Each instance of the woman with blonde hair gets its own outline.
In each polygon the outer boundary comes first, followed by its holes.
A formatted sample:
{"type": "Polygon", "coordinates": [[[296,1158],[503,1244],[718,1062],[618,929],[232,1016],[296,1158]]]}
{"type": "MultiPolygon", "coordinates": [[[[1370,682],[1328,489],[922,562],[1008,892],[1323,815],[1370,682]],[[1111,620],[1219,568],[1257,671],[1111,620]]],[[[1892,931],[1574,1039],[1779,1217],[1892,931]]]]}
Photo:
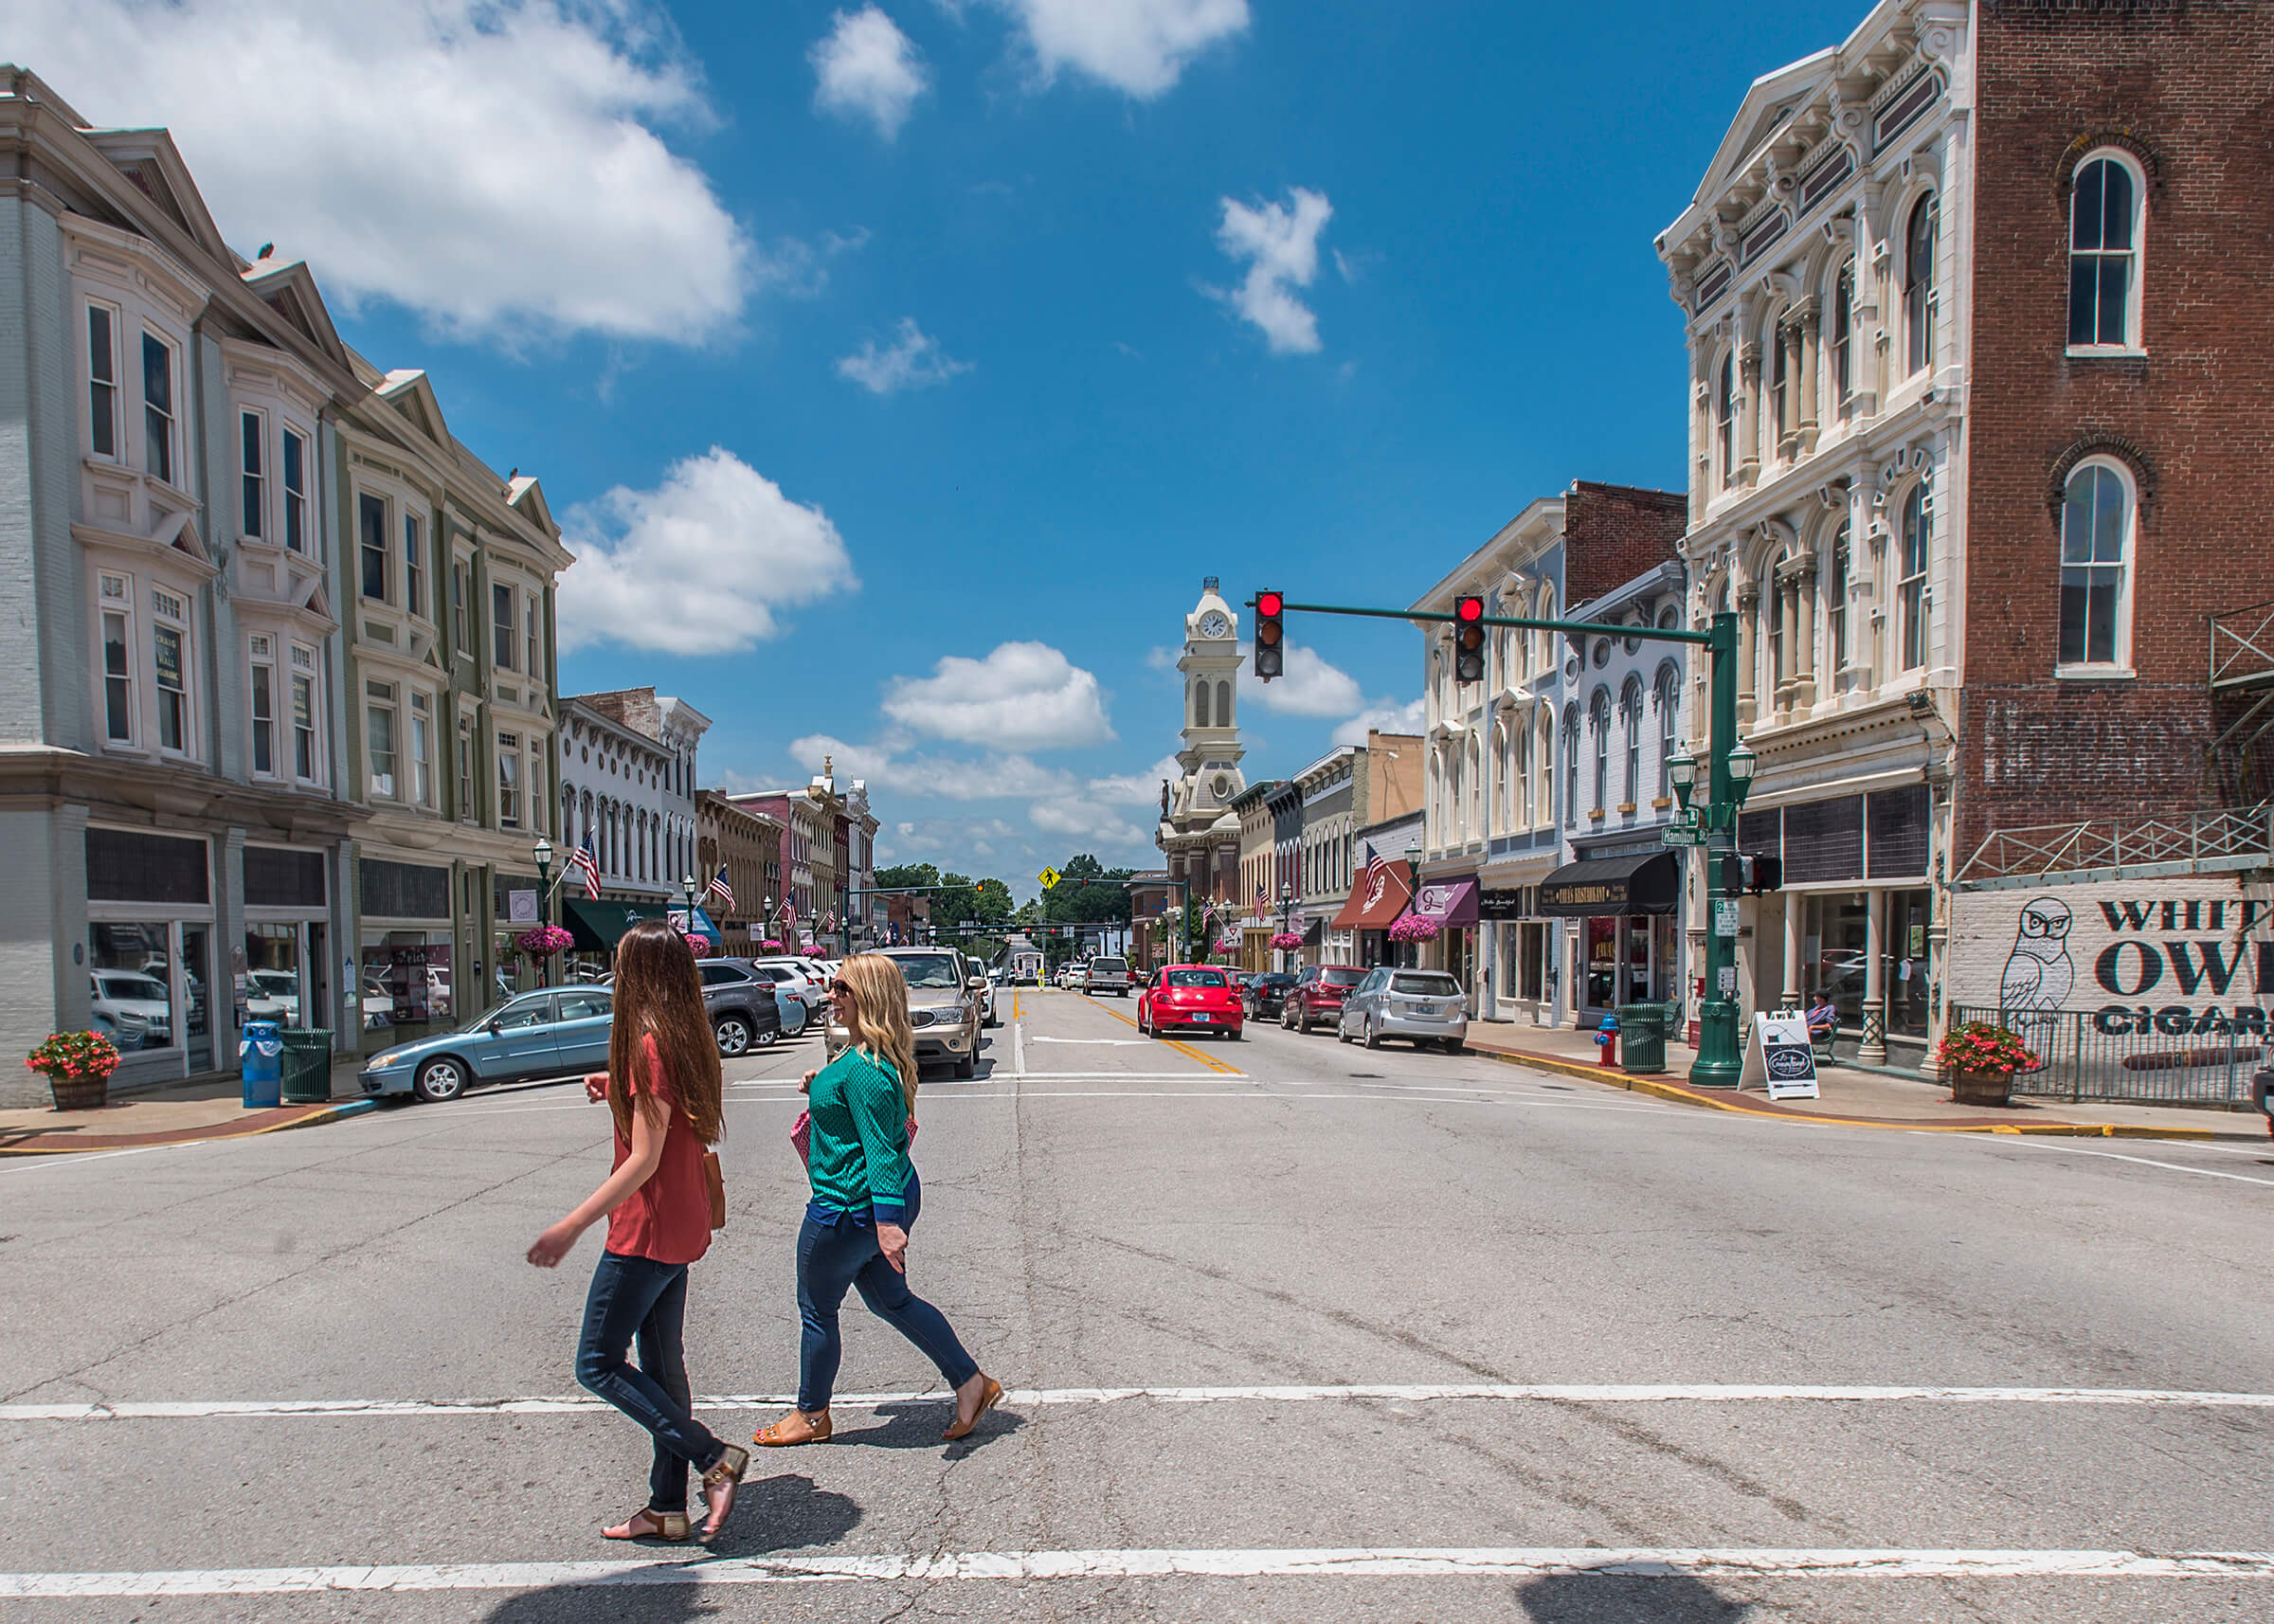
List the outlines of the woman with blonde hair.
{"type": "Polygon", "coordinates": [[[694,956],[683,937],[660,922],[641,922],[625,932],[617,945],[608,1072],[586,1078],[588,1097],[607,1102],[615,1126],[612,1172],[591,1196],[537,1239],[526,1255],[538,1268],[555,1268],[589,1226],[606,1218],[607,1238],[589,1289],[575,1367],[579,1382],[648,1430],[654,1444],[649,1497],[644,1507],[603,1534],[610,1540],[688,1540],[688,1471],[699,1471],[707,1511],[701,1537],[711,1541],[726,1523],[749,1457],[748,1450],[717,1439],[693,1414],[681,1344],[689,1266],[706,1254],[712,1234],[713,1200],[703,1149],[722,1135],[722,1075],[694,956]],[[636,1341],[640,1363],[626,1359],[636,1341]]]}
{"type": "Polygon", "coordinates": [[[896,964],[878,953],[848,958],[829,988],[833,1015],[849,1035],[845,1048],[829,1063],[805,1076],[811,1134],[806,1147],[811,1197],[797,1246],[798,1293],[802,1323],[800,1386],[795,1409],[753,1435],[759,1446],[785,1447],[825,1440],[834,1429],[828,1409],[841,1356],[839,1310],[848,1287],[857,1288],[867,1306],[931,1359],[956,1395],[956,1417],[943,1435],[948,1441],[964,1437],[1002,1396],[1002,1388],[980,1370],[939,1310],[909,1290],[905,1256],[920,1202],[919,1183],[909,1157],[918,1070],[905,984],[896,964]]]}

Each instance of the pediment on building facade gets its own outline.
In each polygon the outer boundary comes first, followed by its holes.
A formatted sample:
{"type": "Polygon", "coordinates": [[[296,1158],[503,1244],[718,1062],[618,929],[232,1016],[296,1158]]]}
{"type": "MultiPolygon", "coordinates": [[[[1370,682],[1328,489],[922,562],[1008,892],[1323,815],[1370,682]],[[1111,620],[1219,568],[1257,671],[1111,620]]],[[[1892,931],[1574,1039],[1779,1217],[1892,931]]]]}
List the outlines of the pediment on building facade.
{"type": "Polygon", "coordinates": [[[389,405],[424,437],[439,445],[451,444],[451,438],[437,397],[426,373],[421,369],[401,369],[388,372],[373,392],[389,405]]]}
{"type": "Polygon", "coordinates": [[[149,540],[161,547],[169,548],[186,554],[210,569],[214,568],[213,561],[202,538],[193,514],[187,510],[161,514],[149,540]]]}
{"type": "Polygon", "coordinates": [[[506,486],[508,504],[549,535],[557,533],[557,528],[538,480],[534,476],[520,475],[512,478],[506,486]]]}
{"type": "Polygon", "coordinates": [[[350,353],[333,323],[311,270],[303,261],[285,262],[262,261],[245,270],[242,278],[247,288],[343,369],[352,366],[350,353]]]}
{"type": "Polygon", "coordinates": [[[226,264],[236,262],[169,133],[165,129],[89,131],[87,140],[168,219],[186,232],[215,260],[226,264]]]}
{"type": "Polygon", "coordinates": [[[1820,84],[1832,72],[1837,52],[1830,46],[1756,80],[1748,90],[1692,201],[1701,206],[1708,205],[1762,147],[1810,100],[1820,84]]]}

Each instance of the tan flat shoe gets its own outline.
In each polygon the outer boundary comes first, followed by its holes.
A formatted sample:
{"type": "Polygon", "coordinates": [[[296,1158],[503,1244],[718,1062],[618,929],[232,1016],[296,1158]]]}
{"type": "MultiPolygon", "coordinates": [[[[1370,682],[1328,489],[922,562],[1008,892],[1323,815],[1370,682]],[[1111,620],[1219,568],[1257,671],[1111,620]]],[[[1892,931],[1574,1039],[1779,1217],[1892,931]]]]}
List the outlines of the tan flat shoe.
{"type": "Polygon", "coordinates": [[[829,1410],[809,1413],[794,1409],[781,1419],[763,1428],[753,1435],[753,1443],[767,1448],[792,1447],[827,1440],[833,1434],[833,1423],[829,1410]]]}
{"type": "Polygon", "coordinates": [[[968,1420],[958,1419],[944,1432],[943,1439],[951,1441],[963,1438],[973,1431],[982,1417],[1003,1398],[1003,1388],[992,1379],[982,1376],[983,1385],[976,1409],[968,1420]]]}
{"type": "Polygon", "coordinates": [[[739,1484],[746,1471],[750,1458],[749,1451],[739,1446],[724,1445],[720,1460],[702,1476],[702,1491],[709,1512],[701,1529],[702,1539],[707,1543],[714,1539],[729,1519],[735,1501],[739,1484]]]}
{"type": "Polygon", "coordinates": [[[603,1530],[603,1538],[613,1541],[655,1540],[669,1543],[685,1542],[691,1535],[690,1516],[683,1512],[660,1512],[642,1507],[623,1523],[603,1530]]]}

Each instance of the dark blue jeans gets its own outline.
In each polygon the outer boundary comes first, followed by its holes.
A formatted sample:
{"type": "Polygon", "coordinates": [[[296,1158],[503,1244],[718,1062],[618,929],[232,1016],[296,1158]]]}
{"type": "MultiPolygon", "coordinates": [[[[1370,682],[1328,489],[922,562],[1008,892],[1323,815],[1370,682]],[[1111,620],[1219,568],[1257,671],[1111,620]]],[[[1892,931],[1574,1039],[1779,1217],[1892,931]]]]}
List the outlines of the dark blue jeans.
{"type": "Polygon", "coordinates": [[[604,1251],[590,1286],[576,1362],[577,1381],[648,1430],[654,1441],[649,1509],[659,1512],[685,1512],[688,1505],[688,1468],[706,1471],[718,1463],[725,1446],[690,1414],[691,1392],[683,1360],[682,1334],[688,1268],[604,1251]],[[625,1359],[636,1339],[639,1357],[637,1368],[625,1359]]]}
{"type": "MultiPolygon", "coordinates": [[[[909,1290],[905,1274],[883,1256],[870,1213],[834,1213],[810,1204],[798,1240],[798,1297],[802,1319],[801,1373],[798,1407],[809,1413],[828,1408],[842,1355],[839,1310],[848,1288],[857,1288],[867,1307],[932,1360],[949,1387],[959,1387],[979,1370],[942,1314],[909,1290]]],[[[906,1193],[906,1226],[911,1233],[920,1206],[920,1191],[912,1173],[906,1193]]]]}

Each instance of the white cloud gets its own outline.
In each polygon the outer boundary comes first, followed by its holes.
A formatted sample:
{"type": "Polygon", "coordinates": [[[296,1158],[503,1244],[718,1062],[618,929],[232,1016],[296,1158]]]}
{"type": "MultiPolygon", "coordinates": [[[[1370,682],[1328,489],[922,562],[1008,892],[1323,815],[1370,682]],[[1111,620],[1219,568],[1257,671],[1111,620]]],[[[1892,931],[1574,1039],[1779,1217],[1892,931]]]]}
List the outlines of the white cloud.
{"type": "Polygon", "coordinates": [[[838,373],[879,395],[942,383],[971,369],[973,364],[949,358],[935,339],[924,334],[912,316],[899,321],[893,345],[880,352],[874,339],[864,340],[858,352],[841,358],[836,363],[838,373]]]}
{"type": "Polygon", "coordinates": [[[332,298],[393,299],[458,334],[485,334],[589,331],[623,338],[693,341],[731,325],[766,263],[698,167],[667,147],[658,128],[711,121],[698,69],[678,50],[669,19],[644,0],[381,0],[291,6],[265,0],[20,0],[9,8],[6,53],[43,75],[80,113],[102,124],[168,125],[224,231],[243,246],[274,239],[283,259],[307,259],[332,298]]]}
{"type": "Polygon", "coordinates": [[[778,631],[777,611],[858,586],[840,533],[818,507],[792,503],[776,485],[724,448],[673,463],[657,488],[639,492],[621,486],[568,514],[564,531],[578,562],[562,578],[557,606],[564,647],[605,641],[673,653],[710,655],[746,651],[778,631]]]}
{"type": "Polygon", "coordinates": [[[929,735],[1010,750],[1063,748],[1095,744],[1114,738],[1095,676],[1072,664],[1060,651],[1038,641],[1015,641],[1000,644],[982,660],[949,655],[938,660],[930,678],[894,677],[883,702],[885,715],[902,726],[929,735]]]}
{"type": "Polygon", "coordinates": [[[1017,20],[1040,77],[1046,81],[1067,67],[1141,99],[1151,99],[1173,87],[1190,61],[1218,42],[1246,30],[1250,20],[1247,0],[995,0],[1017,20]]]}
{"type": "Polygon", "coordinates": [[[1330,741],[1336,745],[1353,744],[1363,746],[1369,730],[1398,733],[1415,734],[1422,731],[1425,716],[1424,699],[1417,698],[1404,705],[1383,702],[1368,709],[1334,729],[1330,741]]]}
{"type": "Polygon", "coordinates": [[[1157,803],[1162,780],[1173,783],[1182,775],[1182,767],[1175,754],[1167,754],[1140,773],[1112,775],[1091,780],[1088,788],[1092,797],[1110,802],[1129,804],[1157,803]]]}
{"type": "MultiPolygon", "coordinates": [[[[1282,676],[1267,683],[1254,683],[1250,692],[1266,710],[1280,713],[1318,717],[1345,715],[1366,704],[1356,679],[1317,654],[1311,647],[1289,642],[1285,644],[1282,676]]],[[[1249,659],[1251,644],[1241,644],[1242,661],[1249,659]]]]}
{"type": "Polygon", "coordinates": [[[857,745],[822,733],[793,739],[788,748],[790,756],[810,771],[819,770],[825,756],[831,760],[839,782],[863,778],[873,788],[961,801],[1020,799],[1074,792],[1077,780],[1065,770],[1041,767],[1027,756],[995,754],[974,760],[900,753],[905,739],[857,745]]]}
{"type": "Polygon", "coordinates": [[[1085,796],[1074,796],[1035,803],[1028,811],[1033,825],[1048,834],[1063,836],[1090,844],[1128,847],[1145,843],[1150,837],[1122,811],[1085,796]]]}
{"type": "Polygon", "coordinates": [[[1218,244],[1231,260],[1247,262],[1247,274],[1238,289],[1213,291],[1263,334],[1272,353],[1311,353],[1321,350],[1315,315],[1291,290],[1309,287],[1318,269],[1318,239],[1333,211],[1325,194],[1294,186],[1286,204],[1262,203],[1253,208],[1229,197],[1221,198],[1222,217],[1218,233],[1218,244]]]}
{"type": "Polygon", "coordinates": [[[816,107],[841,117],[869,118],[885,140],[894,140],[917,97],[927,88],[928,77],[912,43],[879,7],[872,4],[856,12],[835,12],[833,32],[811,47],[810,60],[817,73],[816,107]]]}

